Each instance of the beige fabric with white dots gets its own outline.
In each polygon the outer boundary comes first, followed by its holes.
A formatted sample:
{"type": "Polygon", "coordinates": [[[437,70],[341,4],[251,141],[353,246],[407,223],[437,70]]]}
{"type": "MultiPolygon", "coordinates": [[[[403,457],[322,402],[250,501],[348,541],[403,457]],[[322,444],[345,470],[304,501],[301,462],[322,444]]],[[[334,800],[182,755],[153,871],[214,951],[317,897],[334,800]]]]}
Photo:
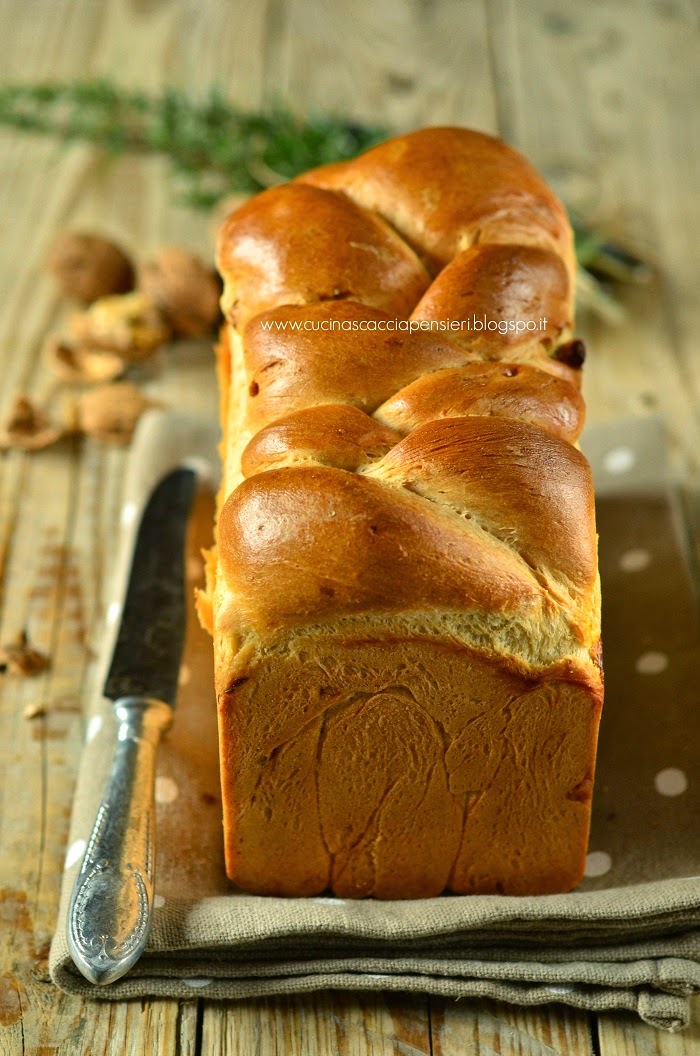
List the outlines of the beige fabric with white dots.
{"type": "Polygon", "coordinates": [[[603,579],[606,689],[587,876],[576,893],[544,897],[452,896],[405,902],[345,902],[334,898],[284,899],[253,896],[234,890],[224,877],[214,702],[209,640],[191,619],[175,726],[161,752],[158,786],[158,858],[153,932],[146,955],[125,979],[108,987],[92,988],[72,966],[64,938],[68,899],[99,798],[115,731],[104,703],[86,722],[87,739],[78,781],[60,912],[50,958],[51,978],[65,990],[101,999],[149,996],[226,999],[333,988],[418,991],[462,997],[485,996],[531,1006],[556,1001],[591,1010],[632,1009],[653,1025],[673,1030],[688,1024],[690,991],[700,988],[700,734],[697,721],[697,688],[700,683],[700,640],[697,610],[684,553],[679,510],[663,464],[664,432],[649,420],[590,429],[582,444],[595,472],[603,579]]]}

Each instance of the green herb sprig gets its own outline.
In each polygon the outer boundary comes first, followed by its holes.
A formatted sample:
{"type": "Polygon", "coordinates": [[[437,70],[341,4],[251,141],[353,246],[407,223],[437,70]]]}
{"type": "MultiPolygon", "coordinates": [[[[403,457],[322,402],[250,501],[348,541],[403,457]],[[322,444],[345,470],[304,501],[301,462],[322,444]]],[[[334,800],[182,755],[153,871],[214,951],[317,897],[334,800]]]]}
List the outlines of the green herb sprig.
{"type": "Polygon", "coordinates": [[[14,84],[0,87],[0,124],[34,132],[50,133],[64,139],[86,141],[117,155],[127,152],[160,153],[168,156],[179,185],[181,198],[192,206],[209,207],[229,191],[252,193],[285,180],[313,166],[351,157],[387,137],[385,129],[364,126],[333,117],[299,117],[279,108],[265,113],[245,113],[232,105],[214,88],[199,102],[172,88],[158,97],[123,89],[104,79],[62,84],[14,84]]]}
{"type": "MultiPolygon", "coordinates": [[[[126,90],[103,78],[79,82],[0,85],[0,125],[91,143],[117,155],[127,152],[156,153],[168,156],[182,202],[194,207],[209,208],[230,192],[255,193],[324,163],[348,159],[383,140],[391,133],[385,128],[355,123],[333,116],[299,117],[280,107],[261,113],[245,112],[230,104],[216,87],[199,101],[171,88],[159,96],[126,90]]],[[[579,300],[607,322],[621,322],[625,311],[607,292],[608,281],[647,282],[651,271],[641,260],[607,241],[600,233],[576,225],[576,248],[580,271],[579,300]]]]}

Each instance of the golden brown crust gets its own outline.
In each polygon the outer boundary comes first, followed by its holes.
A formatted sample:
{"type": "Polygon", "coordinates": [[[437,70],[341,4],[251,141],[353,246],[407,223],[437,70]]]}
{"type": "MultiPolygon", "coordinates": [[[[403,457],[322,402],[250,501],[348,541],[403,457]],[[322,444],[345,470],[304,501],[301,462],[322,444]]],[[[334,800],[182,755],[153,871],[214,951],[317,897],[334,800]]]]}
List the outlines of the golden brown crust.
{"type": "Polygon", "coordinates": [[[564,209],[550,189],[523,156],[498,139],[479,132],[455,127],[434,127],[391,139],[350,161],[321,167],[298,178],[305,183],[344,192],[359,204],[385,218],[426,261],[433,273],[448,264],[458,253],[476,243],[510,243],[541,246],[554,249],[564,258],[570,275],[575,274],[571,231],[564,209]]]}
{"type": "Polygon", "coordinates": [[[229,288],[235,287],[235,294],[224,293],[223,306],[226,317],[240,327],[258,312],[283,304],[303,304],[324,300],[351,299],[406,317],[428,285],[429,277],[413,251],[382,219],[359,208],[344,195],[300,184],[286,184],[261,193],[232,214],[224,224],[219,240],[218,267],[229,288]]]}
{"type": "Polygon", "coordinates": [[[473,362],[461,367],[442,370],[427,374],[399,391],[375,410],[375,417],[399,432],[406,433],[431,420],[469,415],[492,415],[525,421],[572,443],[578,439],[584,423],[585,405],[578,389],[568,381],[526,364],[502,362],[473,362]]]}
{"type": "Polygon", "coordinates": [[[413,311],[411,319],[465,321],[465,328],[451,333],[452,338],[484,359],[513,357],[518,346],[532,346],[542,354],[553,347],[563,334],[568,334],[572,324],[573,308],[570,283],[562,259],[550,250],[520,245],[481,244],[462,252],[441,271],[413,311]]]}
{"type": "Polygon", "coordinates": [[[589,465],[581,453],[569,444],[527,423],[496,417],[469,416],[432,421],[416,428],[367,471],[374,479],[410,490],[435,504],[446,506],[478,525],[522,557],[534,574],[551,588],[555,583],[586,598],[594,588],[597,571],[593,484],[589,465]]]}
{"type": "Polygon", "coordinates": [[[494,545],[494,540],[430,502],[425,502],[403,488],[389,488],[381,481],[327,467],[309,466],[270,471],[245,480],[227,499],[219,519],[219,569],[234,602],[240,624],[262,632],[317,622],[346,613],[407,611],[429,607],[467,611],[510,612],[524,607],[534,613],[541,607],[544,593],[524,562],[507,546],[494,545]]]}
{"type": "Polygon", "coordinates": [[[521,156],[487,135],[448,127],[401,136],[350,162],[322,168],[255,198],[228,218],[218,243],[228,329],[219,355],[226,473],[220,499],[216,554],[208,560],[209,606],[200,602],[205,621],[213,620],[228,874],[244,888],[261,893],[308,896],[328,888],[347,897],[426,897],[443,891],[527,894],[569,890],[583,873],[601,692],[595,523],[590,469],[573,445],[583,425],[579,346],[560,347],[570,338],[574,267],[571,231],[558,200],[521,156]],[[473,316],[489,318],[496,328],[465,332],[464,321],[473,316]],[[526,326],[498,327],[513,319],[526,326]]]}
{"type": "Polygon", "coordinates": [[[469,357],[465,351],[449,341],[440,333],[398,330],[390,314],[350,301],[316,303],[301,307],[283,306],[260,314],[250,320],[242,333],[248,384],[247,425],[254,430],[292,411],[323,403],[347,403],[369,413],[396,391],[428,371],[464,363],[469,357]]]}
{"type": "Polygon", "coordinates": [[[431,606],[455,611],[512,612],[523,609],[536,620],[545,590],[559,597],[591,595],[596,575],[596,545],[592,483],[587,462],[574,447],[524,423],[476,416],[430,422],[412,432],[360,475],[324,466],[298,466],[264,472],[245,481],[228,498],[219,516],[218,535],[220,569],[242,621],[259,631],[297,626],[352,612],[421,610],[431,606]]]}
{"type": "Polygon", "coordinates": [[[323,404],[290,413],[258,431],[244,449],[241,460],[242,473],[247,477],[266,470],[309,462],[354,472],[363,466],[380,458],[401,439],[399,434],[349,404],[323,404]]]}

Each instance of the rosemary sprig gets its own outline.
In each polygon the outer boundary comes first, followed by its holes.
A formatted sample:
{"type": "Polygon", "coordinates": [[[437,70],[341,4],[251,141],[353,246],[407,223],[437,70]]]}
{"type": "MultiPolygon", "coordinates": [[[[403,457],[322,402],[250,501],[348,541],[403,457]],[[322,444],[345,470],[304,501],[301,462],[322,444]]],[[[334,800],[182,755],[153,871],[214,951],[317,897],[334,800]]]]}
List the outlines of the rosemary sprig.
{"type": "Polygon", "coordinates": [[[190,206],[209,207],[229,191],[253,192],[290,178],[310,167],[351,157],[386,137],[386,130],[364,126],[333,117],[299,117],[279,108],[265,113],[246,113],[231,105],[216,88],[199,102],[173,89],[154,97],[135,91],[125,90],[104,79],[81,82],[7,85],[0,87],[0,124],[25,130],[52,134],[64,139],[90,142],[116,155],[127,151],[163,153],[168,156],[180,186],[180,195],[190,206]]]}
{"type": "MultiPolygon", "coordinates": [[[[0,85],[0,125],[89,142],[116,155],[127,151],[166,154],[179,186],[181,200],[194,207],[209,208],[224,195],[236,191],[250,194],[293,177],[302,171],[329,162],[347,159],[381,141],[390,133],[385,128],[362,125],[333,116],[300,117],[280,108],[260,113],[243,112],[234,106],[215,88],[198,101],[173,88],[156,97],[118,87],[106,79],[79,82],[0,85]]],[[[644,282],[651,273],[642,261],[607,241],[600,233],[576,226],[577,256],[584,281],[579,284],[579,301],[608,321],[619,321],[625,314],[606,291],[606,280],[644,282]]]]}

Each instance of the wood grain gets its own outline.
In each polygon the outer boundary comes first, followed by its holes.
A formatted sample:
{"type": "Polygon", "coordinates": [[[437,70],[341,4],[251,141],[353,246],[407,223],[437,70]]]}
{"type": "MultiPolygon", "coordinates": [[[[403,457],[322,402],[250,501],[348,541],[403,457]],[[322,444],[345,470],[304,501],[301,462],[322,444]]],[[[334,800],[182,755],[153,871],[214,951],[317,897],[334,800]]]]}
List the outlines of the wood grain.
{"type": "Polygon", "coordinates": [[[700,1002],[695,998],[695,1014],[693,1022],[686,1032],[671,1034],[655,1030],[629,1014],[614,1015],[602,1015],[598,1017],[597,1028],[598,1043],[600,1056],[697,1056],[700,1052],[700,1002]]]}
{"type": "MultiPolygon", "coordinates": [[[[52,656],[52,669],[39,679],[0,683],[0,737],[11,749],[2,765],[2,918],[12,938],[3,952],[0,988],[0,1053],[194,1053],[198,1036],[198,1003],[165,1001],[121,1004],[82,1001],[58,992],[48,981],[46,960],[57,907],[73,785],[84,732],[81,711],[84,687],[90,680],[90,636],[99,632],[111,553],[114,549],[125,452],[88,445],[68,446],[34,457],[13,453],[3,459],[0,498],[0,545],[2,641],[26,626],[34,643],[52,656]],[[29,723],[21,717],[25,704],[43,703],[48,714],[29,723]]],[[[55,234],[68,225],[103,230],[142,255],[169,241],[210,252],[203,218],[177,207],[165,179],[164,160],[125,159],[110,165],[88,146],[58,147],[53,141],[2,133],[0,137],[3,249],[0,266],[4,297],[0,323],[0,407],[4,408],[20,388],[43,400],[51,389],[41,363],[42,340],[64,313],[41,263],[55,234]]],[[[36,4],[4,3],[0,9],[4,75],[8,78],[74,77],[87,71],[152,79],[145,86],[156,89],[167,79],[171,40],[177,25],[177,5],[168,5],[168,19],[121,4],[60,2],[36,4]]],[[[195,385],[210,374],[208,349],[194,365],[184,347],[175,354],[195,385]]],[[[167,378],[174,402],[182,399],[177,362],[167,378]]],[[[200,53],[190,59],[201,70],[201,83],[209,84],[209,73],[200,53]]],[[[214,396],[212,383],[200,390],[211,415],[214,396]]]]}
{"type": "Polygon", "coordinates": [[[552,1056],[556,1053],[568,1056],[592,1056],[593,1052],[589,1016],[575,1010],[555,1005],[542,1009],[523,1009],[494,1002],[484,1001],[474,1005],[470,1003],[452,1002],[437,1003],[431,998],[431,1013],[432,1056],[461,1056],[466,1052],[478,1053],[483,1056],[506,1053],[511,1056],[552,1056]]]}
{"type": "Polygon", "coordinates": [[[395,995],[367,994],[318,993],[292,998],[275,998],[231,1004],[209,1002],[205,1004],[202,1031],[202,1052],[216,1056],[242,1056],[249,1053],[259,1056],[275,1056],[283,1054],[331,1054],[339,1056],[430,1056],[430,1031],[424,1001],[395,995]]]}
{"type": "MultiPolygon", "coordinates": [[[[403,129],[426,123],[462,123],[502,134],[530,156],[578,210],[650,259],[658,271],[652,287],[626,292],[627,322],[616,331],[582,319],[592,353],[586,384],[590,421],[655,411],[664,416],[699,525],[700,501],[694,501],[700,445],[700,362],[695,347],[700,315],[697,281],[699,76],[696,11],[688,0],[641,4],[618,0],[601,5],[500,0],[457,0],[314,3],[310,0],[243,0],[235,5],[206,0],[0,0],[0,68],[5,81],[105,74],[154,92],[170,82],[197,93],[216,83],[244,107],[282,101],[299,110],[329,110],[403,129]]],[[[680,1036],[657,1033],[630,1016],[589,1017],[558,1005],[528,1011],[499,1005],[382,995],[325,994],[232,1004],[199,1001],[87,1002],[57,992],[46,978],[46,956],[55,918],[74,779],[84,733],[83,715],[115,543],[125,452],[71,443],[37,457],[11,453],[0,464],[0,641],[24,627],[53,660],[50,670],[36,679],[0,681],[1,802],[0,922],[7,937],[0,963],[0,1054],[38,1053],[71,1056],[127,1053],[317,1056],[340,1054],[589,1056],[699,1056],[699,1027],[680,1036]],[[24,705],[39,702],[47,715],[29,722],[21,716],[24,705]]],[[[66,226],[102,229],[142,256],[168,242],[209,252],[206,218],[177,206],[163,159],[124,158],[111,163],[93,149],[0,130],[0,288],[0,413],[19,389],[60,404],[40,360],[43,339],[66,313],[41,265],[53,237],[66,226]]],[[[198,401],[202,413],[213,414],[214,389],[207,351],[182,345],[148,385],[169,401],[198,401]]]]}
{"type": "Polygon", "coordinates": [[[697,170],[697,120],[691,99],[699,96],[697,20],[688,4],[634,5],[623,2],[582,7],[568,0],[554,8],[544,0],[510,10],[510,0],[489,0],[499,115],[510,140],[536,162],[570,205],[622,243],[636,249],[657,271],[652,286],[626,290],[622,298],[629,317],[625,326],[610,329],[585,319],[583,329],[591,351],[585,385],[589,421],[596,422],[622,415],[660,413],[666,422],[684,480],[697,484],[700,414],[698,355],[691,354],[691,337],[700,323],[700,301],[686,294],[697,273],[697,253],[689,233],[698,219],[697,170]]]}

